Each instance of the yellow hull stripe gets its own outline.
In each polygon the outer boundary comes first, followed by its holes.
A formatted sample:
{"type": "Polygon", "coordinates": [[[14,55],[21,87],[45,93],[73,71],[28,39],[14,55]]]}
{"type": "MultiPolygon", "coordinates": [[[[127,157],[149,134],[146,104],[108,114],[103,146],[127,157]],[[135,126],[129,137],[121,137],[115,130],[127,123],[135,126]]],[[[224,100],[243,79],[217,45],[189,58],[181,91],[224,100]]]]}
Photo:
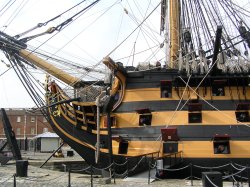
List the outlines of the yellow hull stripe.
{"type": "MultiPolygon", "coordinates": [[[[151,126],[168,125],[230,125],[237,125],[246,124],[250,125],[250,122],[246,122],[242,123],[236,121],[235,111],[225,111],[221,112],[215,111],[202,111],[202,123],[189,123],[188,120],[188,111],[179,111],[175,113],[174,111],[165,111],[159,112],[161,111],[157,112],[152,112],[152,119],[151,126]]],[[[128,127],[139,127],[139,114],[135,113],[117,113],[113,115],[116,116],[117,123],[117,127],[119,128],[128,127]]]]}
{"type": "MultiPolygon", "coordinates": [[[[180,86],[179,91],[179,97],[177,93],[173,88],[172,93],[172,97],[168,98],[161,98],[161,95],[160,88],[151,88],[131,89],[126,89],[125,91],[125,95],[123,101],[124,102],[143,101],[174,100],[179,100],[182,95],[185,88],[180,86]]],[[[205,88],[201,87],[196,92],[206,100],[237,100],[242,99],[242,100],[246,99],[250,99],[250,87],[246,87],[246,97],[243,93],[242,89],[239,88],[237,91],[237,87],[230,87],[232,88],[225,87],[225,96],[212,96],[212,90],[208,86],[205,93],[205,88]]],[[[192,98],[195,94],[190,90],[191,91],[186,91],[186,93],[184,93],[183,100],[187,100],[191,95],[192,98]]]]}

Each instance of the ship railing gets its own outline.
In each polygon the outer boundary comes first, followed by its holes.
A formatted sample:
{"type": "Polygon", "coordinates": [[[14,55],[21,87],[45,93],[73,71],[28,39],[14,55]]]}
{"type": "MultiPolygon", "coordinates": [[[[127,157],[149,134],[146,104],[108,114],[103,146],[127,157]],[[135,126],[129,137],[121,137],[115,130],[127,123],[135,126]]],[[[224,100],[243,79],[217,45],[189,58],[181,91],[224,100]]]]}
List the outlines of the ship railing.
{"type": "Polygon", "coordinates": [[[177,151],[179,152],[175,152],[164,154],[163,155],[163,156],[157,158],[157,160],[163,159],[165,163],[164,162],[164,167],[167,168],[173,167],[174,166],[182,162],[183,160],[182,156],[183,152],[181,151],[177,151]]]}
{"type": "Polygon", "coordinates": [[[86,87],[78,89],[77,88],[76,95],[77,97],[81,97],[81,100],[84,102],[94,102],[99,95],[100,95],[103,90],[103,87],[98,86],[94,86],[95,85],[86,87]]]}
{"type": "Polygon", "coordinates": [[[60,95],[64,96],[65,95],[70,98],[80,97],[82,102],[95,102],[96,98],[100,95],[104,88],[102,87],[104,86],[94,85],[90,85],[92,86],[81,87],[83,88],[72,89],[70,88],[62,90],[59,86],[58,88],[59,92],[59,96],[60,95]]]}
{"type": "MultiPolygon", "coordinates": [[[[115,175],[119,177],[122,176],[129,177],[127,176],[135,174],[138,170],[138,168],[143,169],[141,168],[139,168],[143,165],[144,165],[146,161],[149,165],[149,167],[152,167],[152,163],[154,159],[159,157],[160,152],[158,151],[150,151],[152,152],[140,153],[134,153],[133,155],[129,155],[126,157],[126,161],[123,163],[118,163],[114,162],[116,168],[117,166],[120,167],[125,166],[127,167],[125,172],[121,174],[115,173],[115,175]],[[132,166],[134,163],[134,166],[130,167],[132,163],[132,166]],[[135,164],[135,160],[137,160],[136,162],[135,164]]],[[[145,169],[147,169],[148,168],[143,168],[145,169]]]]}

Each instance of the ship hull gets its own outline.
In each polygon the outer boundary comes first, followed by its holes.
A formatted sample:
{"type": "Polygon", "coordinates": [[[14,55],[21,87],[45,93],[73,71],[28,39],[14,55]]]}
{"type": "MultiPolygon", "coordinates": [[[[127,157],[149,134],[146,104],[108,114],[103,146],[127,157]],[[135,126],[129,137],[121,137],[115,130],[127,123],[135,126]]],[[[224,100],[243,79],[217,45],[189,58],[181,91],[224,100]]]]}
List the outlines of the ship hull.
{"type": "MultiPolygon", "coordinates": [[[[177,145],[177,149],[160,157],[158,155],[150,154],[139,154],[136,156],[129,155],[129,151],[125,154],[118,154],[118,151],[113,150],[112,158],[114,163],[116,163],[115,170],[118,174],[131,175],[149,169],[149,163],[157,168],[157,172],[156,176],[162,178],[185,178],[189,176],[191,172],[194,177],[201,177],[202,171],[220,171],[224,174],[236,172],[235,168],[241,169],[250,164],[250,160],[248,156],[249,148],[245,146],[250,143],[249,138],[243,132],[247,133],[248,128],[244,126],[233,126],[218,125],[214,126],[191,126],[187,127],[183,126],[176,126],[179,133],[180,141],[169,141],[167,142],[157,141],[163,144],[172,144],[177,145]],[[222,154],[218,155],[213,153],[213,142],[212,137],[215,132],[226,132],[230,131],[232,138],[230,141],[231,147],[231,154],[222,154]],[[158,168],[160,167],[156,164],[161,159],[164,160],[163,168],[158,168]],[[206,132],[206,135],[203,136],[201,132],[206,132]],[[172,161],[172,165],[168,163],[172,161]],[[236,153],[238,149],[240,152],[236,153]],[[181,153],[178,155],[174,153],[181,153]],[[221,167],[221,166],[226,165],[228,166],[221,167]],[[171,169],[178,169],[176,171],[171,169]]],[[[55,132],[81,156],[89,164],[101,170],[109,168],[111,164],[111,155],[106,144],[104,147],[106,151],[100,151],[98,162],[96,164],[96,151],[95,147],[96,141],[96,134],[92,132],[79,129],[75,126],[67,121],[62,115],[56,117],[52,115],[49,121],[55,132]]],[[[157,127],[142,127],[140,130],[135,128],[120,129],[116,128],[112,129],[113,135],[117,135],[124,136],[124,134],[130,134],[131,138],[126,140],[129,142],[142,142],[146,145],[150,145],[155,142],[156,137],[160,136],[160,130],[165,128],[165,126],[161,126],[157,127]]],[[[108,134],[100,136],[102,141],[108,141],[108,134]]],[[[242,172],[242,176],[246,177],[246,171],[242,172]]]]}
{"type": "MultiPolygon", "coordinates": [[[[249,146],[250,140],[250,129],[248,123],[242,123],[237,120],[237,112],[247,112],[246,107],[250,101],[249,88],[245,88],[241,93],[234,79],[228,79],[229,83],[235,87],[224,87],[226,96],[213,96],[213,89],[210,84],[215,78],[210,77],[204,84],[202,89],[200,89],[200,93],[206,99],[200,100],[195,97],[192,102],[188,102],[192,93],[183,91],[185,90],[183,83],[176,76],[176,72],[169,72],[166,70],[148,71],[128,75],[126,85],[126,91],[120,95],[115,109],[111,113],[110,120],[108,118],[107,111],[100,107],[100,111],[99,115],[96,102],[66,102],[71,99],[56,85],[53,97],[53,91],[48,103],[53,106],[48,108],[48,116],[50,116],[50,123],[57,134],[67,143],[80,154],[87,163],[100,169],[107,168],[114,162],[118,164],[115,168],[119,173],[123,173],[127,170],[131,173],[135,173],[140,171],[149,169],[149,161],[151,164],[155,161],[163,160],[163,168],[181,168],[186,165],[188,165],[187,171],[182,175],[180,173],[180,178],[190,171],[190,164],[193,164],[192,171],[197,176],[201,176],[202,170],[194,166],[210,167],[219,166],[232,162],[244,165],[250,164],[249,160],[250,156],[250,150],[249,146]],[[175,83],[175,88],[172,88],[172,94],[170,98],[161,97],[161,89],[154,86],[159,84],[159,80],[170,80],[175,83]],[[194,113],[200,114],[200,122],[196,121],[192,122],[190,116],[194,113]],[[145,116],[149,119],[149,123],[141,124],[140,119],[145,116]],[[224,152],[218,152],[218,148],[221,144],[228,150],[224,152]],[[100,148],[99,159],[96,158],[98,145],[100,148]],[[108,131],[108,125],[112,125],[111,131],[108,131]],[[97,119],[98,115],[101,119],[99,123],[97,119]],[[55,104],[62,101],[66,103],[60,104],[55,104]],[[96,141],[99,134],[100,142],[96,141]],[[244,98],[244,103],[238,98],[244,98]],[[174,110],[179,105],[180,110],[174,110]],[[184,98],[179,102],[182,94],[184,98]],[[96,130],[99,125],[100,131],[96,130]],[[108,124],[108,120],[113,122],[108,124]]],[[[201,77],[191,80],[192,87],[196,87],[201,77]]],[[[174,177],[177,175],[170,175],[171,171],[163,171],[163,177],[174,177]]],[[[222,169],[223,172],[228,173],[227,168],[222,169]]],[[[247,82],[247,78],[243,77],[244,81],[247,82]]]]}

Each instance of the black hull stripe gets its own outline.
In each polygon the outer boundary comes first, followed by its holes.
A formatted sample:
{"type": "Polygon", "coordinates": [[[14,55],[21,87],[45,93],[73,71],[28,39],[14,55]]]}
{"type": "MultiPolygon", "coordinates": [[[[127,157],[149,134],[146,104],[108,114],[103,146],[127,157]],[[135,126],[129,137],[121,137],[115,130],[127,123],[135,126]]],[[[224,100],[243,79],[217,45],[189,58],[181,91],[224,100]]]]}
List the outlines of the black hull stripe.
{"type": "MultiPolygon", "coordinates": [[[[160,84],[160,80],[170,80],[174,81],[172,82],[173,86],[185,87],[186,86],[183,82],[178,76],[180,76],[187,82],[188,78],[186,75],[182,75],[178,73],[178,70],[173,69],[169,69],[161,68],[163,69],[149,70],[148,71],[132,72],[128,73],[127,78],[127,82],[126,89],[152,88],[159,88],[160,84]]],[[[229,82],[228,83],[227,85],[234,86],[240,86],[247,85],[249,81],[249,78],[247,74],[235,75],[229,75],[226,74],[222,75],[208,75],[206,79],[203,82],[201,86],[211,87],[211,82],[212,84],[213,80],[220,79],[225,79],[229,82]]],[[[204,75],[193,75],[190,80],[189,85],[192,87],[196,87],[201,81],[204,77],[204,75]]]]}
{"type": "MultiPolygon", "coordinates": [[[[250,140],[250,127],[243,125],[179,125],[174,127],[178,128],[177,129],[177,132],[180,139],[180,141],[211,141],[216,134],[223,135],[228,134],[231,138],[231,140],[243,141],[247,141],[250,140]]],[[[115,135],[119,135],[126,140],[143,141],[155,141],[161,134],[161,130],[162,128],[166,128],[166,126],[158,126],[156,127],[148,127],[120,128],[112,129],[112,134],[115,135]]]]}
{"type": "MultiPolygon", "coordinates": [[[[120,113],[130,112],[134,112],[139,109],[145,108],[149,108],[152,111],[175,111],[176,108],[179,102],[179,100],[167,100],[161,101],[157,100],[159,101],[143,101],[127,102],[123,102],[120,106],[115,112],[120,113]]],[[[237,105],[239,102],[240,101],[226,100],[208,100],[209,103],[214,106],[220,110],[235,110],[237,105]]],[[[202,110],[214,110],[214,109],[202,100],[200,101],[199,101],[202,105],[202,110]]],[[[182,108],[182,107],[186,101],[187,100],[183,100],[179,108],[182,108]]],[[[250,103],[250,100],[242,100],[242,102],[246,103],[250,103]]],[[[187,105],[182,109],[185,111],[187,111],[188,110],[187,105]]]]}

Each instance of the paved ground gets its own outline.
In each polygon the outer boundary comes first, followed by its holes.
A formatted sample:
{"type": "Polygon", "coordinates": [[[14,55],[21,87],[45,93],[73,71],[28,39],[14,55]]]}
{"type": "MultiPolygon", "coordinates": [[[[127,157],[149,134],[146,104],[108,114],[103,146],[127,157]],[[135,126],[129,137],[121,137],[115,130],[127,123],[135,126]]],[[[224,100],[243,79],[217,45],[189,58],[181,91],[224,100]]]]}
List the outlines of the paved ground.
{"type": "MultiPolygon", "coordinates": [[[[68,172],[62,172],[54,171],[46,169],[42,169],[34,166],[28,166],[28,177],[16,177],[16,187],[48,187],[46,186],[54,187],[64,187],[68,186],[68,172]]],[[[164,186],[171,187],[176,187],[191,186],[191,180],[173,180],[171,179],[159,181],[155,181],[148,185],[148,179],[144,178],[145,179],[135,179],[131,178],[123,179],[116,179],[116,185],[112,179],[111,184],[104,184],[104,179],[95,176],[93,180],[93,186],[100,186],[111,187],[117,186],[126,187],[133,186],[140,187],[149,186],[160,187],[164,186]]],[[[10,187],[14,186],[14,179],[13,175],[16,171],[15,164],[12,164],[4,166],[0,166],[0,187],[10,187]]],[[[89,175],[71,173],[71,180],[70,185],[73,187],[91,186],[91,179],[89,175]]],[[[202,182],[200,180],[196,180],[192,182],[194,187],[198,187],[202,186],[202,182]]],[[[224,182],[224,187],[233,187],[232,183],[224,182]]],[[[245,187],[248,185],[246,183],[242,185],[245,187]]]]}
{"type": "MultiPolygon", "coordinates": [[[[16,177],[16,187],[68,187],[69,181],[68,172],[62,172],[49,169],[45,167],[43,169],[38,167],[48,158],[49,154],[28,152],[22,152],[23,158],[28,159],[30,164],[28,167],[28,177],[16,177]]],[[[127,187],[141,187],[148,186],[161,187],[165,186],[170,187],[178,187],[191,186],[191,180],[172,180],[172,179],[152,181],[149,186],[147,178],[136,178],[116,179],[116,183],[112,180],[110,184],[105,184],[105,180],[99,176],[94,176],[93,181],[93,187],[99,186],[112,187],[116,186],[127,187]]],[[[16,166],[14,161],[8,163],[8,165],[0,166],[0,187],[14,187],[14,178],[13,176],[16,172],[16,166]]],[[[91,186],[91,179],[90,175],[83,174],[71,173],[70,182],[71,187],[76,187],[91,186]]],[[[53,157],[49,162],[53,164],[53,163],[58,162],[62,164],[65,162],[76,161],[82,161],[81,157],[78,154],[73,157],[57,158],[53,157]]],[[[193,187],[201,187],[203,183],[199,180],[193,180],[193,187]]],[[[230,182],[224,182],[223,185],[225,187],[231,187],[234,185],[230,182]]],[[[237,186],[245,187],[249,186],[245,183],[237,186]]]]}

